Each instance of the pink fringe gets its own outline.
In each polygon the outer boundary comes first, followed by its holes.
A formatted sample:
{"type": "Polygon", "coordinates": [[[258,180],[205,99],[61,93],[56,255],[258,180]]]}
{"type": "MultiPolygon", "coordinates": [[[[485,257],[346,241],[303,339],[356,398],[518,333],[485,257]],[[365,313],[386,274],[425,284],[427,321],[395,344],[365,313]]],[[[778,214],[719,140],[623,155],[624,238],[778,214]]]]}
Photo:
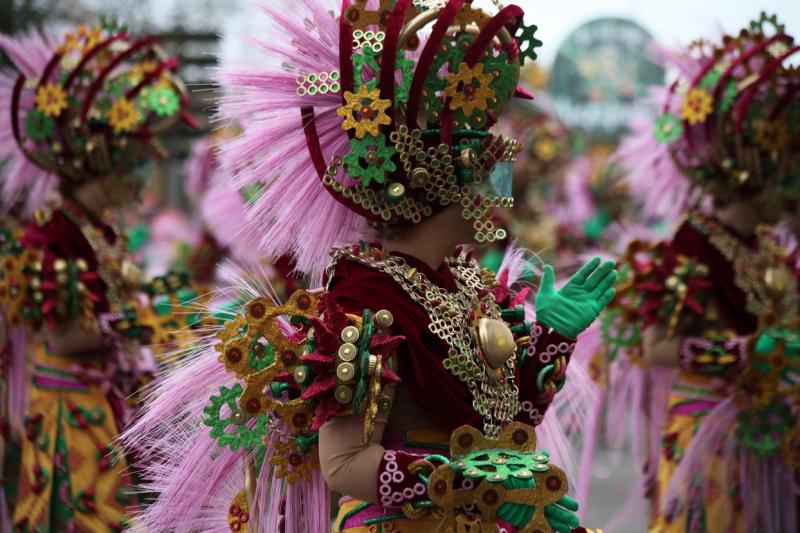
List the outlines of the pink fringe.
{"type": "Polygon", "coordinates": [[[239,262],[247,264],[255,264],[259,262],[258,245],[248,240],[248,235],[243,233],[245,222],[245,215],[247,208],[243,197],[237,190],[225,183],[221,183],[205,193],[200,204],[201,215],[208,230],[217,242],[228,249],[233,257],[239,262]]]}
{"type": "Polygon", "coordinates": [[[190,199],[196,204],[211,185],[211,178],[216,166],[214,150],[211,137],[203,137],[192,145],[190,155],[184,166],[185,185],[185,189],[190,199]]]}
{"type": "Polygon", "coordinates": [[[219,81],[231,91],[221,104],[220,116],[226,123],[237,122],[245,129],[241,135],[222,143],[220,153],[223,170],[231,177],[233,186],[238,189],[254,184],[265,184],[265,191],[249,210],[242,232],[248,241],[258,243],[262,256],[274,259],[289,254],[295,259],[298,270],[320,281],[332,247],[373,235],[362,218],[341,205],[326,191],[310,160],[300,122],[300,107],[313,106],[316,113],[316,122],[326,161],[345,152],[348,140],[336,111],[342,102],[338,94],[297,96],[295,79],[302,74],[338,71],[338,24],[332,13],[339,14],[341,5],[333,0],[266,1],[254,0],[268,20],[257,37],[250,37],[252,44],[270,58],[269,66],[246,64],[224,66],[219,81]]]}
{"type": "Polygon", "coordinates": [[[211,395],[218,393],[220,385],[231,386],[236,379],[218,362],[213,339],[209,339],[205,347],[176,364],[170,372],[163,373],[146,392],[144,409],[131,426],[122,434],[121,439],[126,448],[135,451],[147,482],[142,486],[143,491],[158,495],[156,501],[142,510],[137,517],[137,531],[162,531],[219,530],[219,520],[227,518],[227,509],[232,498],[241,487],[243,451],[235,453],[226,448],[219,448],[216,441],[210,437],[210,429],[203,425],[203,410],[211,395]]]}
{"type": "MultiPolygon", "coordinates": [[[[631,131],[622,141],[613,159],[626,170],[626,180],[632,197],[642,205],[641,215],[646,222],[655,219],[663,219],[669,222],[674,221],[690,207],[700,207],[706,205],[708,201],[697,187],[693,185],[675,163],[669,152],[668,144],[657,141],[654,134],[655,119],[636,119],[630,125],[631,131]]],[[[694,57],[686,50],[672,51],[653,42],[651,52],[659,59],[678,70],[683,78],[692,79],[700,72],[705,61],[694,57]]],[[[661,114],[668,97],[669,86],[651,87],[649,99],[656,113],[661,114]]],[[[680,115],[680,98],[672,98],[671,107],[666,111],[680,115]]]]}
{"type": "Polygon", "coordinates": [[[605,395],[601,390],[598,394],[598,399],[588,419],[588,423],[585,431],[583,435],[583,439],[579,465],[576,493],[581,496],[578,500],[580,505],[579,515],[582,519],[586,518],[591,495],[591,491],[593,468],[597,447],[597,443],[605,405],[604,403],[605,395]]]}
{"type": "MultiPolygon", "coordinates": [[[[13,89],[20,72],[30,79],[36,79],[44,70],[54,51],[56,39],[53,33],[49,31],[42,33],[34,31],[15,38],[0,34],[0,49],[7,54],[19,72],[0,70],[0,121],[0,161],[7,160],[2,176],[2,187],[0,191],[0,208],[6,213],[22,200],[23,216],[30,216],[43,205],[50,195],[54,194],[54,177],[43,171],[28,160],[19,148],[14,138],[11,126],[12,118],[10,112],[13,89]]],[[[20,113],[20,122],[24,117],[26,112],[34,107],[33,97],[21,98],[20,113]]]]}
{"type": "MultiPolygon", "coordinates": [[[[590,414],[596,412],[600,400],[598,387],[588,372],[588,366],[599,343],[592,337],[600,337],[588,331],[579,337],[573,357],[567,371],[568,377],[564,388],[556,397],[553,405],[537,429],[538,447],[549,451],[554,463],[564,469],[569,479],[573,481],[580,480],[580,474],[574,458],[578,456],[579,441],[591,432],[592,418],[590,414]]],[[[521,277],[528,269],[538,273],[542,262],[534,253],[518,247],[512,242],[506,250],[499,272],[508,272],[508,287],[519,287],[521,277]]],[[[535,290],[525,303],[526,320],[535,320],[535,290]]],[[[579,501],[586,500],[577,483],[575,492],[579,501]]]]}
{"type": "Polygon", "coordinates": [[[653,132],[655,126],[653,121],[639,119],[630,125],[631,131],[622,141],[618,150],[614,157],[625,169],[626,180],[631,196],[642,205],[641,215],[645,221],[662,218],[671,221],[676,220],[693,202],[697,195],[695,188],[673,161],[667,145],[656,141],[653,132]]]}
{"type": "MultiPolygon", "coordinates": [[[[699,483],[704,491],[709,481],[709,467],[712,463],[713,455],[721,450],[721,462],[725,465],[739,464],[738,479],[721,479],[721,487],[727,487],[740,482],[745,530],[750,531],[762,530],[769,531],[797,531],[799,527],[796,503],[800,490],[792,470],[779,458],[762,459],[742,449],[734,436],[739,410],[732,398],[726,398],[707,414],[692,440],[672,478],[663,500],[662,513],[677,502],[686,505],[685,499],[693,483],[699,483]]],[[[733,516],[735,510],[731,507],[726,514],[733,516]]]]}
{"type": "Polygon", "coordinates": [[[27,328],[21,325],[8,327],[8,341],[11,345],[12,355],[11,367],[9,371],[8,388],[8,410],[9,422],[12,428],[19,429],[23,428],[25,415],[27,411],[31,373],[29,366],[29,351],[31,347],[29,341],[27,328]]]}
{"type": "Polygon", "coordinates": [[[558,218],[561,222],[571,224],[581,224],[590,218],[596,213],[597,207],[590,188],[591,175],[594,169],[594,164],[590,157],[581,157],[574,160],[566,170],[563,180],[564,195],[565,203],[558,206],[558,218]]]}

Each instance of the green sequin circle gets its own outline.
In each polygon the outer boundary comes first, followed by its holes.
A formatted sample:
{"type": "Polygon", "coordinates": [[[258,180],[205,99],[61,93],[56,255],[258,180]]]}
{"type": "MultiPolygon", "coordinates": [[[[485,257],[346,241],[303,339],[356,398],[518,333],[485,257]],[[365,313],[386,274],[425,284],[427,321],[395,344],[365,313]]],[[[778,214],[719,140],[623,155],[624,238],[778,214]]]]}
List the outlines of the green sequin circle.
{"type": "Polygon", "coordinates": [[[258,415],[252,428],[248,426],[248,415],[239,408],[238,402],[243,390],[241,384],[237,383],[231,388],[223,386],[219,388],[219,395],[215,395],[210,398],[210,404],[204,408],[204,424],[211,428],[211,437],[216,439],[219,447],[229,447],[232,452],[241,449],[249,451],[262,444],[269,431],[269,417],[264,414],[258,415]],[[226,416],[221,415],[225,406],[230,414],[226,416]]]}

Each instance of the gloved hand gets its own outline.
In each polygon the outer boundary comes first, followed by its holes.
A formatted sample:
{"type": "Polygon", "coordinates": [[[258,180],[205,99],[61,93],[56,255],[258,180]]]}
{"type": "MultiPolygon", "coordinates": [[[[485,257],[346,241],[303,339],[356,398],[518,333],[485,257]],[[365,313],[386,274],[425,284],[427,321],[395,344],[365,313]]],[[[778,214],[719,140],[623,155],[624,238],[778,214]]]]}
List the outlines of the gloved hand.
{"type": "Polygon", "coordinates": [[[545,515],[552,529],[559,533],[569,533],[575,528],[580,527],[580,521],[575,513],[578,511],[579,505],[575,500],[568,496],[565,496],[555,504],[549,505],[544,508],[545,515]]]}
{"type": "Polygon", "coordinates": [[[581,268],[560,290],[556,290],[554,271],[550,265],[545,266],[539,290],[536,299],[536,314],[537,322],[553,329],[565,336],[575,339],[582,332],[588,328],[615,296],[614,284],[618,275],[613,260],[601,264],[601,258],[596,257],[581,268]]]}

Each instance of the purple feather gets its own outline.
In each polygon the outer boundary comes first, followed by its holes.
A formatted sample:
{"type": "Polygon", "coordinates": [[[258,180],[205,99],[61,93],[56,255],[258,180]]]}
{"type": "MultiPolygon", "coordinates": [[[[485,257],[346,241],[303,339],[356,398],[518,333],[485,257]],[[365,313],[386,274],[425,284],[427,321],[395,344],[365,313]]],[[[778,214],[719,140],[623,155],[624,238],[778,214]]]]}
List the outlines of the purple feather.
{"type": "Polygon", "coordinates": [[[195,202],[202,196],[211,185],[211,181],[216,165],[214,150],[211,138],[205,137],[192,144],[191,153],[184,166],[185,182],[185,189],[189,197],[195,202]]]}
{"type": "Polygon", "coordinates": [[[221,144],[222,167],[234,187],[239,189],[255,184],[265,185],[264,193],[250,206],[245,222],[243,234],[247,240],[258,243],[261,254],[271,259],[291,254],[299,270],[319,280],[329,260],[328,251],[334,246],[371,235],[365,220],[336,201],[324,188],[307,151],[305,135],[301,126],[300,108],[313,105],[316,115],[316,124],[326,160],[345,152],[349,140],[335,111],[342,104],[339,94],[297,95],[298,76],[339,70],[338,53],[338,23],[333,14],[341,9],[337,1],[302,0],[294,2],[254,0],[269,20],[261,33],[249,41],[268,58],[263,65],[246,64],[224,65],[218,79],[230,90],[220,106],[220,118],[228,123],[235,122],[244,126],[242,134],[221,144]]]}
{"type": "MultiPolygon", "coordinates": [[[[22,200],[23,215],[28,216],[41,207],[54,191],[54,177],[31,163],[20,149],[14,137],[12,129],[11,104],[14,87],[20,73],[33,81],[41,74],[54,53],[55,39],[51,33],[40,33],[34,31],[16,38],[0,34],[0,49],[7,54],[18,71],[0,70],[0,161],[6,160],[6,164],[0,176],[2,187],[0,191],[0,208],[6,213],[22,200]]],[[[35,107],[32,97],[20,98],[20,123],[26,112],[35,107]]],[[[24,124],[20,124],[20,128],[24,131],[24,124]]]]}

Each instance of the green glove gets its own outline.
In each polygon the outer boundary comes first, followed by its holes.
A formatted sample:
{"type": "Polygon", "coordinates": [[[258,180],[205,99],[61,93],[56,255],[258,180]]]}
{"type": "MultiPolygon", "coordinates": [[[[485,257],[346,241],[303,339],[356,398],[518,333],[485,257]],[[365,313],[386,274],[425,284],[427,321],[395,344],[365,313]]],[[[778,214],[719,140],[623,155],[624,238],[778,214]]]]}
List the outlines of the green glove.
{"type": "Polygon", "coordinates": [[[555,504],[549,505],[544,509],[547,520],[553,530],[559,533],[570,533],[572,529],[580,527],[580,521],[575,513],[578,511],[578,503],[573,499],[568,496],[565,496],[555,504]]]}
{"type": "Polygon", "coordinates": [[[555,277],[553,269],[549,264],[545,266],[539,290],[536,299],[536,315],[538,323],[552,328],[564,336],[574,339],[582,332],[588,328],[615,296],[614,285],[618,275],[613,260],[601,264],[601,258],[596,257],[585,265],[558,291],[555,287],[555,277]]]}

